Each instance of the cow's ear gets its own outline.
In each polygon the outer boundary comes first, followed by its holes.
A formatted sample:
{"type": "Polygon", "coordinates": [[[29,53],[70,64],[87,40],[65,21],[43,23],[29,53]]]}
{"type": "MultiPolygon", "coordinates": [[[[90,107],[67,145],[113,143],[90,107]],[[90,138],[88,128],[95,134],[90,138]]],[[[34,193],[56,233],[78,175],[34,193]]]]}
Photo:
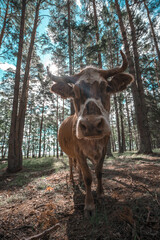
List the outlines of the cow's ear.
{"type": "Polygon", "coordinates": [[[134,80],[133,76],[130,74],[124,73],[120,73],[115,75],[114,76],[111,80],[112,81],[108,81],[107,92],[114,93],[112,94],[119,92],[120,92],[126,89],[128,85],[132,83],[134,80]]]}
{"type": "Polygon", "coordinates": [[[66,98],[70,98],[74,97],[74,94],[72,86],[71,86],[64,82],[59,82],[54,84],[53,84],[51,88],[51,92],[53,92],[59,95],[63,98],[66,99],[66,98]]]}

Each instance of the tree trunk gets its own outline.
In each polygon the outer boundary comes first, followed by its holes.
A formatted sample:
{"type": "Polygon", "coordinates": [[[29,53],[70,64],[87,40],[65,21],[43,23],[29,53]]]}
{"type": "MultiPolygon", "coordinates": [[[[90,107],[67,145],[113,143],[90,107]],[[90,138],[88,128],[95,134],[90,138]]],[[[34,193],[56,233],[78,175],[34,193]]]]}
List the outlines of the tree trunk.
{"type": "Polygon", "coordinates": [[[68,46],[69,60],[69,72],[71,76],[72,74],[72,54],[71,39],[71,34],[70,19],[70,0],[67,1],[68,13],[68,46]]]}
{"type": "Polygon", "coordinates": [[[44,133],[43,137],[44,137],[43,150],[43,157],[45,157],[46,143],[45,144],[46,138],[46,127],[44,125],[44,133]]]}
{"type": "Polygon", "coordinates": [[[32,143],[32,158],[35,158],[35,145],[34,140],[34,136],[33,134],[32,143]]]}
{"type": "Polygon", "coordinates": [[[7,127],[7,121],[5,121],[5,126],[3,138],[2,143],[1,154],[1,158],[4,159],[5,158],[6,146],[5,148],[6,143],[6,139],[7,127]]]}
{"type": "Polygon", "coordinates": [[[155,58],[154,57],[154,62],[156,75],[156,78],[159,90],[160,90],[160,77],[158,71],[157,62],[155,58]]]}
{"type": "Polygon", "coordinates": [[[42,109],[42,113],[40,125],[40,134],[39,138],[40,136],[39,143],[39,156],[37,157],[41,158],[41,149],[42,135],[43,124],[44,114],[44,108],[45,100],[44,100],[42,109]]]}
{"type": "Polygon", "coordinates": [[[53,157],[55,157],[55,149],[56,143],[55,139],[53,139],[53,157]]]}
{"type": "Polygon", "coordinates": [[[117,104],[117,99],[115,94],[114,96],[114,103],[115,107],[116,119],[117,135],[118,135],[118,148],[120,153],[122,148],[121,143],[121,138],[120,131],[119,116],[117,104]]]}
{"type": "Polygon", "coordinates": [[[143,138],[144,143],[142,147],[141,145],[139,151],[141,153],[152,153],[151,139],[149,126],[147,116],[147,111],[145,98],[143,85],[142,82],[141,72],[140,69],[139,56],[137,43],[135,26],[134,25],[132,16],[128,2],[128,0],[125,0],[127,9],[128,16],[131,29],[131,34],[133,47],[134,59],[135,66],[136,72],[136,79],[138,87],[139,96],[140,96],[141,109],[143,117],[143,129],[142,129],[144,140],[143,138]]]}
{"type": "Polygon", "coordinates": [[[27,146],[28,144],[27,151],[27,158],[29,158],[30,146],[30,139],[31,135],[32,123],[32,104],[31,106],[31,112],[29,126],[29,131],[28,138],[28,142],[27,146]]]}
{"type": "Polygon", "coordinates": [[[122,97],[123,97],[121,93],[118,99],[119,101],[119,108],[120,118],[121,132],[121,147],[119,151],[120,153],[124,153],[122,152],[126,151],[125,141],[124,126],[123,121],[124,123],[124,118],[122,108],[122,97]]]}
{"type": "Polygon", "coordinates": [[[22,163],[22,156],[21,151],[23,139],[23,133],[24,129],[25,117],[27,102],[28,98],[29,80],[29,75],[31,58],[34,44],[36,34],[37,24],[38,26],[39,9],[41,1],[42,0],[38,0],[37,2],[35,16],[33,29],[32,33],[31,40],[30,44],[27,58],[26,63],[24,78],[23,82],[22,93],[20,101],[19,111],[17,125],[18,132],[17,137],[18,137],[17,146],[17,154],[18,158],[22,163]]]}
{"type": "MultiPolygon", "coordinates": [[[[62,115],[61,123],[62,122],[64,121],[64,99],[62,100],[63,102],[62,115]]],[[[61,151],[60,156],[63,156],[63,152],[61,148],[61,151]]]]}
{"type": "Polygon", "coordinates": [[[131,116],[133,124],[132,129],[133,127],[133,131],[135,146],[137,147],[134,147],[134,150],[138,150],[139,144],[139,137],[138,132],[136,126],[137,126],[135,122],[134,114],[131,106],[131,116]]]}
{"type": "MultiPolygon", "coordinates": [[[[27,102],[28,97],[29,81],[29,77],[30,65],[32,53],[33,48],[35,39],[36,31],[38,22],[39,10],[41,0],[38,0],[37,2],[35,16],[33,29],[31,39],[29,50],[26,62],[25,72],[24,77],[22,91],[19,108],[19,112],[15,119],[15,128],[12,130],[16,132],[14,135],[14,153],[10,155],[10,159],[12,159],[12,167],[9,163],[8,170],[10,172],[16,172],[21,170],[22,168],[22,151],[23,135],[24,129],[25,117],[27,102]]],[[[17,106],[18,104],[18,97],[17,99],[17,106]]],[[[19,88],[19,84],[18,87],[19,88]]],[[[19,89],[18,90],[19,93],[19,89]]]]}
{"type": "Polygon", "coordinates": [[[111,133],[112,132],[111,138],[112,150],[114,152],[116,152],[116,144],[115,137],[114,128],[112,124],[111,130],[112,129],[111,133]]]}
{"type": "Polygon", "coordinates": [[[129,151],[133,150],[132,149],[132,137],[131,124],[129,112],[128,102],[127,95],[126,97],[126,102],[125,100],[126,104],[126,108],[127,116],[128,125],[129,139],[129,151]]]}
{"type": "Polygon", "coordinates": [[[110,136],[108,141],[107,148],[107,157],[109,157],[113,156],[112,152],[111,151],[111,139],[110,136]]]}
{"type": "MultiPolygon", "coordinates": [[[[98,45],[99,43],[99,38],[100,40],[99,35],[98,22],[97,17],[97,13],[95,0],[92,0],[93,2],[94,18],[94,21],[96,29],[96,41],[98,45]]],[[[101,54],[102,53],[98,52],[98,65],[101,69],[102,67],[102,63],[101,54]]]]}
{"type": "Polygon", "coordinates": [[[0,35],[0,47],[1,49],[2,42],[4,35],[6,26],[7,18],[8,11],[9,7],[9,0],[7,2],[7,3],[5,15],[3,23],[3,25],[0,35]]]}
{"type": "MultiPolygon", "coordinates": [[[[68,45],[69,61],[69,71],[70,77],[73,73],[72,68],[72,47],[71,38],[71,34],[70,19],[70,0],[67,0],[68,16],[68,45]]],[[[71,115],[73,115],[75,111],[74,112],[74,108],[72,100],[70,100],[70,103],[71,115]]]]}
{"type": "MultiPolygon", "coordinates": [[[[152,153],[150,138],[149,134],[150,135],[148,127],[147,119],[147,115],[143,113],[146,108],[146,106],[144,107],[143,105],[144,101],[141,101],[141,95],[138,93],[142,91],[142,89],[139,90],[138,87],[142,84],[140,83],[137,84],[136,81],[134,81],[131,86],[131,88],[133,96],[135,108],[137,123],[138,130],[140,138],[139,154],[140,153],[152,153]],[[146,130],[147,128],[147,132],[146,130]]],[[[122,16],[118,2],[118,0],[115,0],[116,8],[119,20],[119,23],[123,40],[126,54],[127,56],[129,67],[129,71],[134,77],[137,81],[136,76],[137,76],[135,72],[134,65],[130,52],[127,37],[126,31],[123,23],[122,16]]],[[[143,92],[142,96],[142,98],[144,94],[143,92]]]]}
{"type": "Polygon", "coordinates": [[[16,126],[17,120],[18,102],[19,91],[20,77],[21,63],[22,59],[23,41],[24,32],[25,18],[26,4],[26,0],[23,0],[22,3],[22,11],[20,28],[19,43],[18,55],[17,59],[17,63],[15,79],[14,94],[12,112],[11,119],[11,123],[9,141],[8,160],[8,169],[6,169],[10,172],[16,172],[22,169],[22,163],[17,159],[16,150],[16,136],[17,132],[16,126]]]}
{"type": "Polygon", "coordinates": [[[57,104],[56,117],[56,125],[57,131],[56,144],[57,148],[56,149],[57,154],[57,158],[59,158],[59,149],[58,145],[59,147],[58,140],[58,123],[59,113],[58,115],[59,111],[58,100],[58,94],[57,97],[57,104]]]}

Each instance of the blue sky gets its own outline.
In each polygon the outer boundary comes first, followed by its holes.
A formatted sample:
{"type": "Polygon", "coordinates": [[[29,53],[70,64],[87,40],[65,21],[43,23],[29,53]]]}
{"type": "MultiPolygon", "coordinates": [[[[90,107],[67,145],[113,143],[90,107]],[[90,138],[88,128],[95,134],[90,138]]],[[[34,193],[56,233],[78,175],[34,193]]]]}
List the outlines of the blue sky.
{"type": "MultiPolygon", "coordinates": [[[[40,13],[40,17],[42,17],[42,19],[40,25],[38,27],[37,31],[39,35],[45,34],[47,30],[47,26],[49,22],[49,9],[45,10],[41,10],[40,13]]],[[[2,78],[4,73],[6,72],[8,68],[12,68],[14,71],[16,68],[16,64],[12,64],[14,63],[8,59],[3,59],[3,57],[0,57],[0,82],[2,78]]],[[[40,51],[38,51],[39,57],[40,55],[41,60],[45,67],[49,65],[52,65],[50,70],[53,72],[56,71],[56,66],[52,63],[50,59],[50,54],[42,55],[40,51]]],[[[78,6],[81,7],[81,5],[80,0],[76,0],[78,6]]]]}
{"type": "MultiPolygon", "coordinates": [[[[42,20],[39,26],[38,27],[37,31],[39,35],[46,33],[47,29],[47,27],[49,20],[49,10],[41,10],[40,12],[40,16],[42,16],[42,20]],[[43,16],[44,14],[44,18],[43,16]]],[[[4,59],[3,57],[0,57],[0,82],[4,74],[7,70],[9,68],[13,69],[14,70],[16,69],[16,65],[12,64],[14,63],[8,59],[4,59]]],[[[49,59],[49,54],[48,56],[46,55],[42,55],[39,50],[39,52],[38,53],[40,57],[43,64],[44,64],[48,61],[46,60],[49,59]]]]}

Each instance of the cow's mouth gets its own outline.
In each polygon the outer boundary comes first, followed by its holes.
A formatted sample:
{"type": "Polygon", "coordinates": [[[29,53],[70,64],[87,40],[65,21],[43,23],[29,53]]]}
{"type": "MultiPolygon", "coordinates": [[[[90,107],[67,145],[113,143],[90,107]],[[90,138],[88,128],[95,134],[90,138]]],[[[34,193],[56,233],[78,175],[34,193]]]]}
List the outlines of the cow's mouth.
{"type": "Polygon", "coordinates": [[[84,139],[91,140],[96,140],[101,139],[105,136],[103,135],[96,135],[92,136],[91,135],[87,136],[84,136],[84,139]]]}

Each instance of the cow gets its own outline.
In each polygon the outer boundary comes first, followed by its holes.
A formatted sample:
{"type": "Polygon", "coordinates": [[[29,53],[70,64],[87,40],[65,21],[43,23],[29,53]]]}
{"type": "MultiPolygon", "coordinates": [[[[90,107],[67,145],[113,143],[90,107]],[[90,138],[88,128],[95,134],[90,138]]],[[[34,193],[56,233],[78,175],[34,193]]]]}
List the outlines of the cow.
{"type": "Polygon", "coordinates": [[[110,104],[110,96],[127,88],[128,85],[132,83],[134,79],[132,75],[124,72],[126,69],[128,64],[126,56],[122,51],[120,51],[123,61],[122,66],[106,70],[100,69],[90,66],[80,71],[79,73],[72,76],[64,76],[60,77],[52,75],[48,70],[48,75],[54,83],[51,88],[51,92],[58,94],[65,99],[70,97],[73,101],[75,113],[64,120],[59,129],[58,135],[59,143],[63,151],[67,154],[70,159],[75,159],[78,163],[82,173],[86,191],[84,211],[86,216],[94,214],[95,210],[95,206],[93,196],[91,191],[92,177],[90,169],[87,163],[87,158],[94,164],[97,181],[97,198],[101,199],[104,195],[102,183],[102,168],[107,149],[107,145],[111,132],[109,120],[110,104]]]}
{"type": "Polygon", "coordinates": [[[69,157],[69,161],[70,175],[69,174],[70,182],[72,182],[74,184],[73,171],[73,167],[76,169],[79,174],[79,183],[82,183],[82,175],[81,170],[79,166],[79,164],[75,158],[73,158],[69,157]]]}

